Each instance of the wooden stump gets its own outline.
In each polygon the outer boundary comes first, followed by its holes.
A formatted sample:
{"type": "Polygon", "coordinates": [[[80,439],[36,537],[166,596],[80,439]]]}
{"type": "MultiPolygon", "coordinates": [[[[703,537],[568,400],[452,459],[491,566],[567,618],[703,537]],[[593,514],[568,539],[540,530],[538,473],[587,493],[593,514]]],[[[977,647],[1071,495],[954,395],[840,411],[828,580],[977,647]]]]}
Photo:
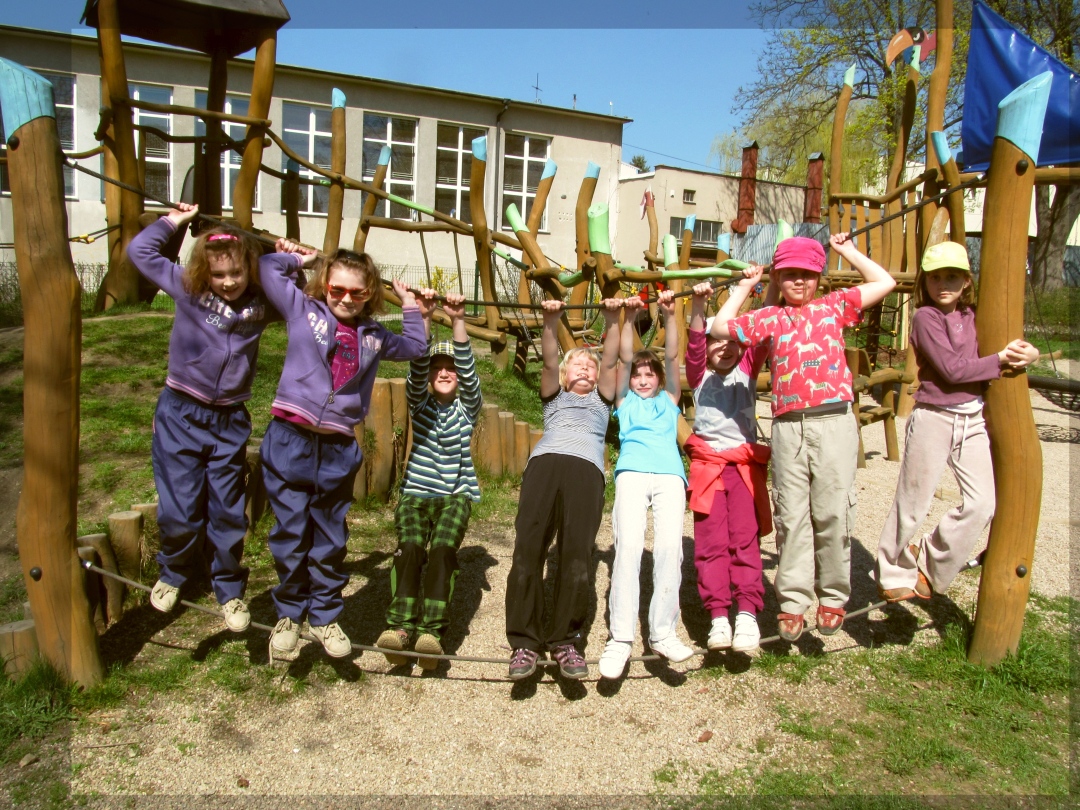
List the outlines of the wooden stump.
{"type": "MultiPolygon", "coordinates": [[[[108,624],[105,612],[106,593],[104,587],[103,576],[94,571],[86,571],[85,575],[86,587],[90,613],[93,622],[99,634],[105,632],[108,624]]],[[[96,550],[90,546],[82,546],[77,549],[78,556],[84,561],[102,567],[96,550]]]]}
{"type": "Polygon", "coordinates": [[[529,438],[530,454],[534,448],[543,436],[543,430],[539,429],[531,429],[529,433],[529,438]]]}
{"type": "Polygon", "coordinates": [[[108,518],[109,538],[121,574],[129,579],[138,580],[141,573],[142,551],[142,513],[129,510],[111,514],[108,518]]]}
{"type": "Polygon", "coordinates": [[[373,389],[369,411],[366,420],[369,429],[373,431],[375,440],[370,459],[369,494],[376,496],[385,502],[389,496],[392,482],[394,455],[394,438],[392,416],[391,386],[388,379],[376,379],[373,389]]]}
{"type": "Polygon", "coordinates": [[[504,469],[499,430],[499,407],[494,404],[484,404],[479,425],[478,454],[475,462],[491,475],[496,476],[502,475],[504,469]]]}
{"type": "Polygon", "coordinates": [[[528,423],[523,421],[515,421],[514,425],[515,431],[515,450],[516,456],[515,465],[517,474],[520,475],[524,472],[531,451],[530,438],[530,427],[528,423]]]}
{"type": "Polygon", "coordinates": [[[391,400],[391,412],[394,452],[391,486],[403,476],[411,445],[410,420],[406,389],[406,380],[402,378],[391,378],[390,382],[391,400]]]}
{"type": "Polygon", "coordinates": [[[29,670],[38,656],[39,650],[34,620],[23,620],[0,626],[0,660],[3,664],[5,673],[13,679],[23,674],[29,670]]]}
{"type": "MultiPolygon", "coordinates": [[[[77,545],[93,548],[99,560],[98,565],[105,570],[118,575],[121,573],[111,544],[107,534],[100,533],[81,536],[77,539],[77,545]]],[[[105,603],[105,617],[108,625],[120,619],[123,613],[123,605],[127,586],[117,580],[109,577],[103,577],[106,596],[105,603]]]]}
{"type": "Polygon", "coordinates": [[[501,456],[503,461],[503,474],[520,474],[521,470],[517,468],[515,446],[515,439],[514,414],[510,412],[498,412],[498,426],[501,456]]]}
{"type": "Polygon", "coordinates": [[[363,459],[354,481],[353,488],[353,497],[358,501],[362,501],[366,499],[368,490],[367,481],[368,471],[370,467],[370,463],[368,457],[368,452],[365,448],[365,422],[361,422],[354,427],[354,434],[363,454],[363,459]]]}

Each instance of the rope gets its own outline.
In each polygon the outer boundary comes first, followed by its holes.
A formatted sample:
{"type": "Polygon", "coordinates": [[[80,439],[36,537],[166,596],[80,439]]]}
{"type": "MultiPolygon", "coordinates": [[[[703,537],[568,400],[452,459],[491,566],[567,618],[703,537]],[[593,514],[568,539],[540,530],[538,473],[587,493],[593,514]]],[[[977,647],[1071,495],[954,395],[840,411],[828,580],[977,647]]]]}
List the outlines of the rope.
{"type": "MultiPolygon", "coordinates": [[[[459,662],[509,665],[511,659],[455,655],[422,653],[406,650],[390,650],[376,646],[351,643],[353,650],[395,655],[419,659],[423,658],[459,662]]],[[[85,569],[121,582],[130,587],[147,592],[152,591],[152,587],[106,570],[88,561],[80,561],[85,569]]],[[[181,599],[180,604],[202,613],[224,620],[224,614],[220,611],[181,599]]],[[[880,601],[845,615],[845,621],[882,607],[888,603],[880,601]]],[[[652,662],[662,660],[662,656],[652,654],[629,657],[628,662],[652,662]]],[[[270,633],[275,629],[271,626],[252,621],[250,627],[270,633]]],[[[536,664],[543,667],[558,666],[558,662],[551,659],[538,658],[536,664]]],[[[774,643],[782,639],[777,635],[761,639],[759,644],[764,645],[774,643]]],[[[693,648],[692,657],[703,656],[709,653],[707,649],[693,648]]],[[[596,666],[600,659],[586,659],[586,665],[596,666]]],[[[319,643],[311,634],[302,634],[305,639],[319,643]]],[[[812,631],[818,629],[815,627],[806,629],[812,631]]]]}
{"type": "Polygon", "coordinates": [[[68,241],[85,244],[91,244],[101,237],[121,227],[118,223],[88,233],[70,237],[68,241]]]}

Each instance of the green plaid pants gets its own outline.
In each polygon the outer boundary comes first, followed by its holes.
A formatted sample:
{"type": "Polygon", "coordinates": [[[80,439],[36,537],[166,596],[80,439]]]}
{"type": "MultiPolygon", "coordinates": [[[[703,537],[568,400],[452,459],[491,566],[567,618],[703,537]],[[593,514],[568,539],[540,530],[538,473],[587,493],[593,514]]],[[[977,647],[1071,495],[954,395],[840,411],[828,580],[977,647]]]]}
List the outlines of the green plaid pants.
{"type": "Polygon", "coordinates": [[[441,639],[449,623],[449,606],[458,569],[457,550],[465,534],[473,503],[467,494],[425,498],[402,494],[395,513],[395,525],[399,540],[391,576],[391,602],[386,615],[387,625],[392,628],[402,628],[412,632],[427,633],[441,639]]]}

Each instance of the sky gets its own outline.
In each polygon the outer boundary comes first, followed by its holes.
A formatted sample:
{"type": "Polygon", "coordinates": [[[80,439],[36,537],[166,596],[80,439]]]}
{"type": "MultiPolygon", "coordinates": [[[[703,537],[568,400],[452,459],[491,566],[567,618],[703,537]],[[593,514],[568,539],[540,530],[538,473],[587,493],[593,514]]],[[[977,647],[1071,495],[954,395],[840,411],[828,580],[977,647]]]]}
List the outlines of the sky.
{"type": "MultiPolygon", "coordinates": [[[[279,33],[277,60],[282,63],[457,90],[569,108],[576,104],[579,109],[634,119],[623,129],[623,159],[643,153],[651,166],[660,163],[694,169],[717,168],[709,153],[713,139],[738,127],[739,121],[730,111],[738,86],[749,84],[755,76],[757,57],[769,34],[755,26],[742,2],[727,0],[666,0],[660,3],[637,0],[550,0],[530,6],[490,0],[473,0],[465,9],[458,2],[427,0],[376,3],[335,0],[294,0],[285,3],[293,19],[279,33]]],[[[50,0],[42,3],[5,3],[0,23],[52,30],[93,32],[79,25],[84,0],[50,0]]]]}

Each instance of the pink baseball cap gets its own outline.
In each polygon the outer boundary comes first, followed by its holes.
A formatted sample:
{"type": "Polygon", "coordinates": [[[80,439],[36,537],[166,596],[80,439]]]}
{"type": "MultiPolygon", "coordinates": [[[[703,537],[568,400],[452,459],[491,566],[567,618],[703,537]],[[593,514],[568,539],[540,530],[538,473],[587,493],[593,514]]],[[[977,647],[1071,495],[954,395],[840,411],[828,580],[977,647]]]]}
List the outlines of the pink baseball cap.
{"type": "Polygon", "coordinates": [[[826,260],[825,252],[821,244],[814,239],[796,236],[782,240],[776,248],[773,261],[773,270],[792,269],[799,269],[822,273],[826,260]]]}

